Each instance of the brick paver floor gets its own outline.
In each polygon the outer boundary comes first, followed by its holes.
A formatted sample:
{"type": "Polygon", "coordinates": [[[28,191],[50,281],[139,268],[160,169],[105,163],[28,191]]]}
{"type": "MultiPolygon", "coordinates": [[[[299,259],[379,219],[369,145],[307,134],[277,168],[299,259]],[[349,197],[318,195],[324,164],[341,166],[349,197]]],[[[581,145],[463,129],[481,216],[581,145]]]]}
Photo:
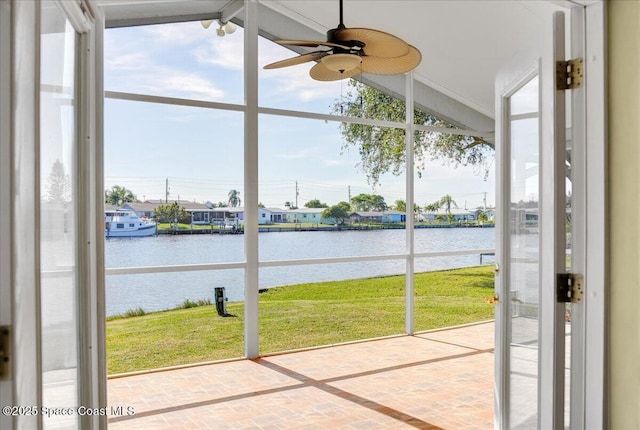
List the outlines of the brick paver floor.
{"type": "Polygon", "coordinates": [[[494,324],[489,322],[474,325],[421,333],[414,336],[400,336],[275,355],[253,360],[239,360],[110,379],[108,383],[108,402],[110,406],[132,407],[136,414],[108,417],[110,429],[355,429],[493,429],[493,352],[494,324]]]}

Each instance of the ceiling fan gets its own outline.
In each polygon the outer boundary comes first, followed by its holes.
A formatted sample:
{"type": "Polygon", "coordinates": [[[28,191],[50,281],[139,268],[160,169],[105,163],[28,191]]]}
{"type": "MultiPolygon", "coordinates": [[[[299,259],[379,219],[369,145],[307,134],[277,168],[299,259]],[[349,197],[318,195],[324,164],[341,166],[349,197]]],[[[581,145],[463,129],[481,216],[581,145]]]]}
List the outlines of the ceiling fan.
{"type": "Polygon", "coordinates": [[[313,51],[266,65],[263,69],[273,69],[291,66],[311,61],[318,63],[310,69],[310,75],[313,79],[321,81],[333,81],[351,77],[363,73],[369,73],[381,75],[391,75],[404,73],[417,67],[421,60],[421,54],[419,50],[394,35],[379,30],[364,28],[347,28],[343,23],[343,0],[339,0],[340,22],[337,28],[332,29],[327,32],[327,41],[281,40],[275,40],[280,44],[285,45],[309,47],[324,47],[329,49],[313,51]]]}

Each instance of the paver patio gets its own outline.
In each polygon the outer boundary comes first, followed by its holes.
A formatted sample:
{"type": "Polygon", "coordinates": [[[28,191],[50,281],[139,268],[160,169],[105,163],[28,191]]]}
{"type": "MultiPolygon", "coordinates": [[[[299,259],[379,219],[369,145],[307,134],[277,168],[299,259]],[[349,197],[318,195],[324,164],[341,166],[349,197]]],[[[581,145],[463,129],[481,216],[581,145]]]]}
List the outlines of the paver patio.
{"type": "Polygon", "coordinates": [[[421,333],[414,336],[399,336],[274,355],[254,360],[238,360],[109,379],[108,384],[108,402],[110,406],[133,407],[135,415],[110,416],[109,429],[323,429],[396,429],[409,428],[432,429],[493,429],[493,352],[494,326],[493,321],[467,326],[421,333]]]}

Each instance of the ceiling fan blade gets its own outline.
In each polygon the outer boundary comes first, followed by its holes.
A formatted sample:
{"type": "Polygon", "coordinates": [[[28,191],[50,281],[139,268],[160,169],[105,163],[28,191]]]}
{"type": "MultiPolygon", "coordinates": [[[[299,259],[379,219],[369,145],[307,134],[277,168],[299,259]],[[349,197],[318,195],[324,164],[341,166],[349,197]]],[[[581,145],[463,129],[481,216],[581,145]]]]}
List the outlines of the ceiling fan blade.
{"type": "Polygon", "coordinates": [[[362,72],[360,66],[350,70],[342,72],[330,70],[324,63],[320,62],[312,67],[309,72],[310,76],[314,79],[320,81],[334,81],[343,79],[358,75],[362,72]]]}
{"type": "Polygon", "coordinates": [[[408,53],[402,56],[393,58],[369,56],[363,56],[361,66],[362,72],[381,75],[391,75],[404,73],[414,69],[421,63],[421,54],[419,50],[408,44],[409,49],[408,53]]]}
{"type": "Polygon", "coordinates": [[[291,66],[311,61],[315,61],[320,59],[325,56],[328,55],[328,51],[316,51],[304,54],[265,65],[262,69],[273,69],[291,66]]]}
{"type": "Polygon", "coordinates": [[[409,50],[409,45],[403,40],[391,34],[373,29],[363,28],[346,28],[335,31],[334,38],[337,42],[359,41],[365,44],[363,50],[366,56],[383,57],[399,57],[407,54],[409,50]]]}
{"type": "Polygon", "coordinates": [[[298,46],[311,47],[317,47],[322,46],[335,47],[347,50],[349,50],[350,46],[338,44],[337,43],[321,41],[315,41],[293,40],[276,40],[275,42],[279,44],[286,45],[298,46]]]}

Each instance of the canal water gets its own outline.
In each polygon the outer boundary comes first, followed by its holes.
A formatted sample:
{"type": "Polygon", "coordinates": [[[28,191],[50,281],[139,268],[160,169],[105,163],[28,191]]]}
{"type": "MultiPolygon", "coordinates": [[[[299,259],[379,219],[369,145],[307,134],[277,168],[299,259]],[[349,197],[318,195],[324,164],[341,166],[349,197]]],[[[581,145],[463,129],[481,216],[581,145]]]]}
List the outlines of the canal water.
{"type": "MultiPolygon", "coordinates": [[[[114,315],[138,308],[153,311],[174,308],[186,300],[213,299],[214,287],[225,287],[229,301],[243,301],[244,274],[242,269],[107,276],[106,283],[107,315],[114,315]]],[[[141,238],[112,238],[105,241],[106,268],[240,262],[244,261],[244,236],[231,234],[215,235],[187,235],[177,236],[165,235],[141,238]]],[[[396,254],[405,252],[406,230],[368,230],[364,231],[335,231],[264,233],[259,234],[259,257],[261,261],[396,254]]],[[[351,279],[405,273],[405,260],[382,261],[260,268],[260,288],[320,281],[351,279]]],[[[495,228],[438,228],[438,229],[415,229],[415,253],[482,249],[493,249],[495,245],[495,228]]],[[[473,255],[423,258],[416,260],[415,271],[420,272],[479,265],[480,255],[473,255]]],[[[494,261],[484,257],[482,262],[487,263],[494,261]]]]}

